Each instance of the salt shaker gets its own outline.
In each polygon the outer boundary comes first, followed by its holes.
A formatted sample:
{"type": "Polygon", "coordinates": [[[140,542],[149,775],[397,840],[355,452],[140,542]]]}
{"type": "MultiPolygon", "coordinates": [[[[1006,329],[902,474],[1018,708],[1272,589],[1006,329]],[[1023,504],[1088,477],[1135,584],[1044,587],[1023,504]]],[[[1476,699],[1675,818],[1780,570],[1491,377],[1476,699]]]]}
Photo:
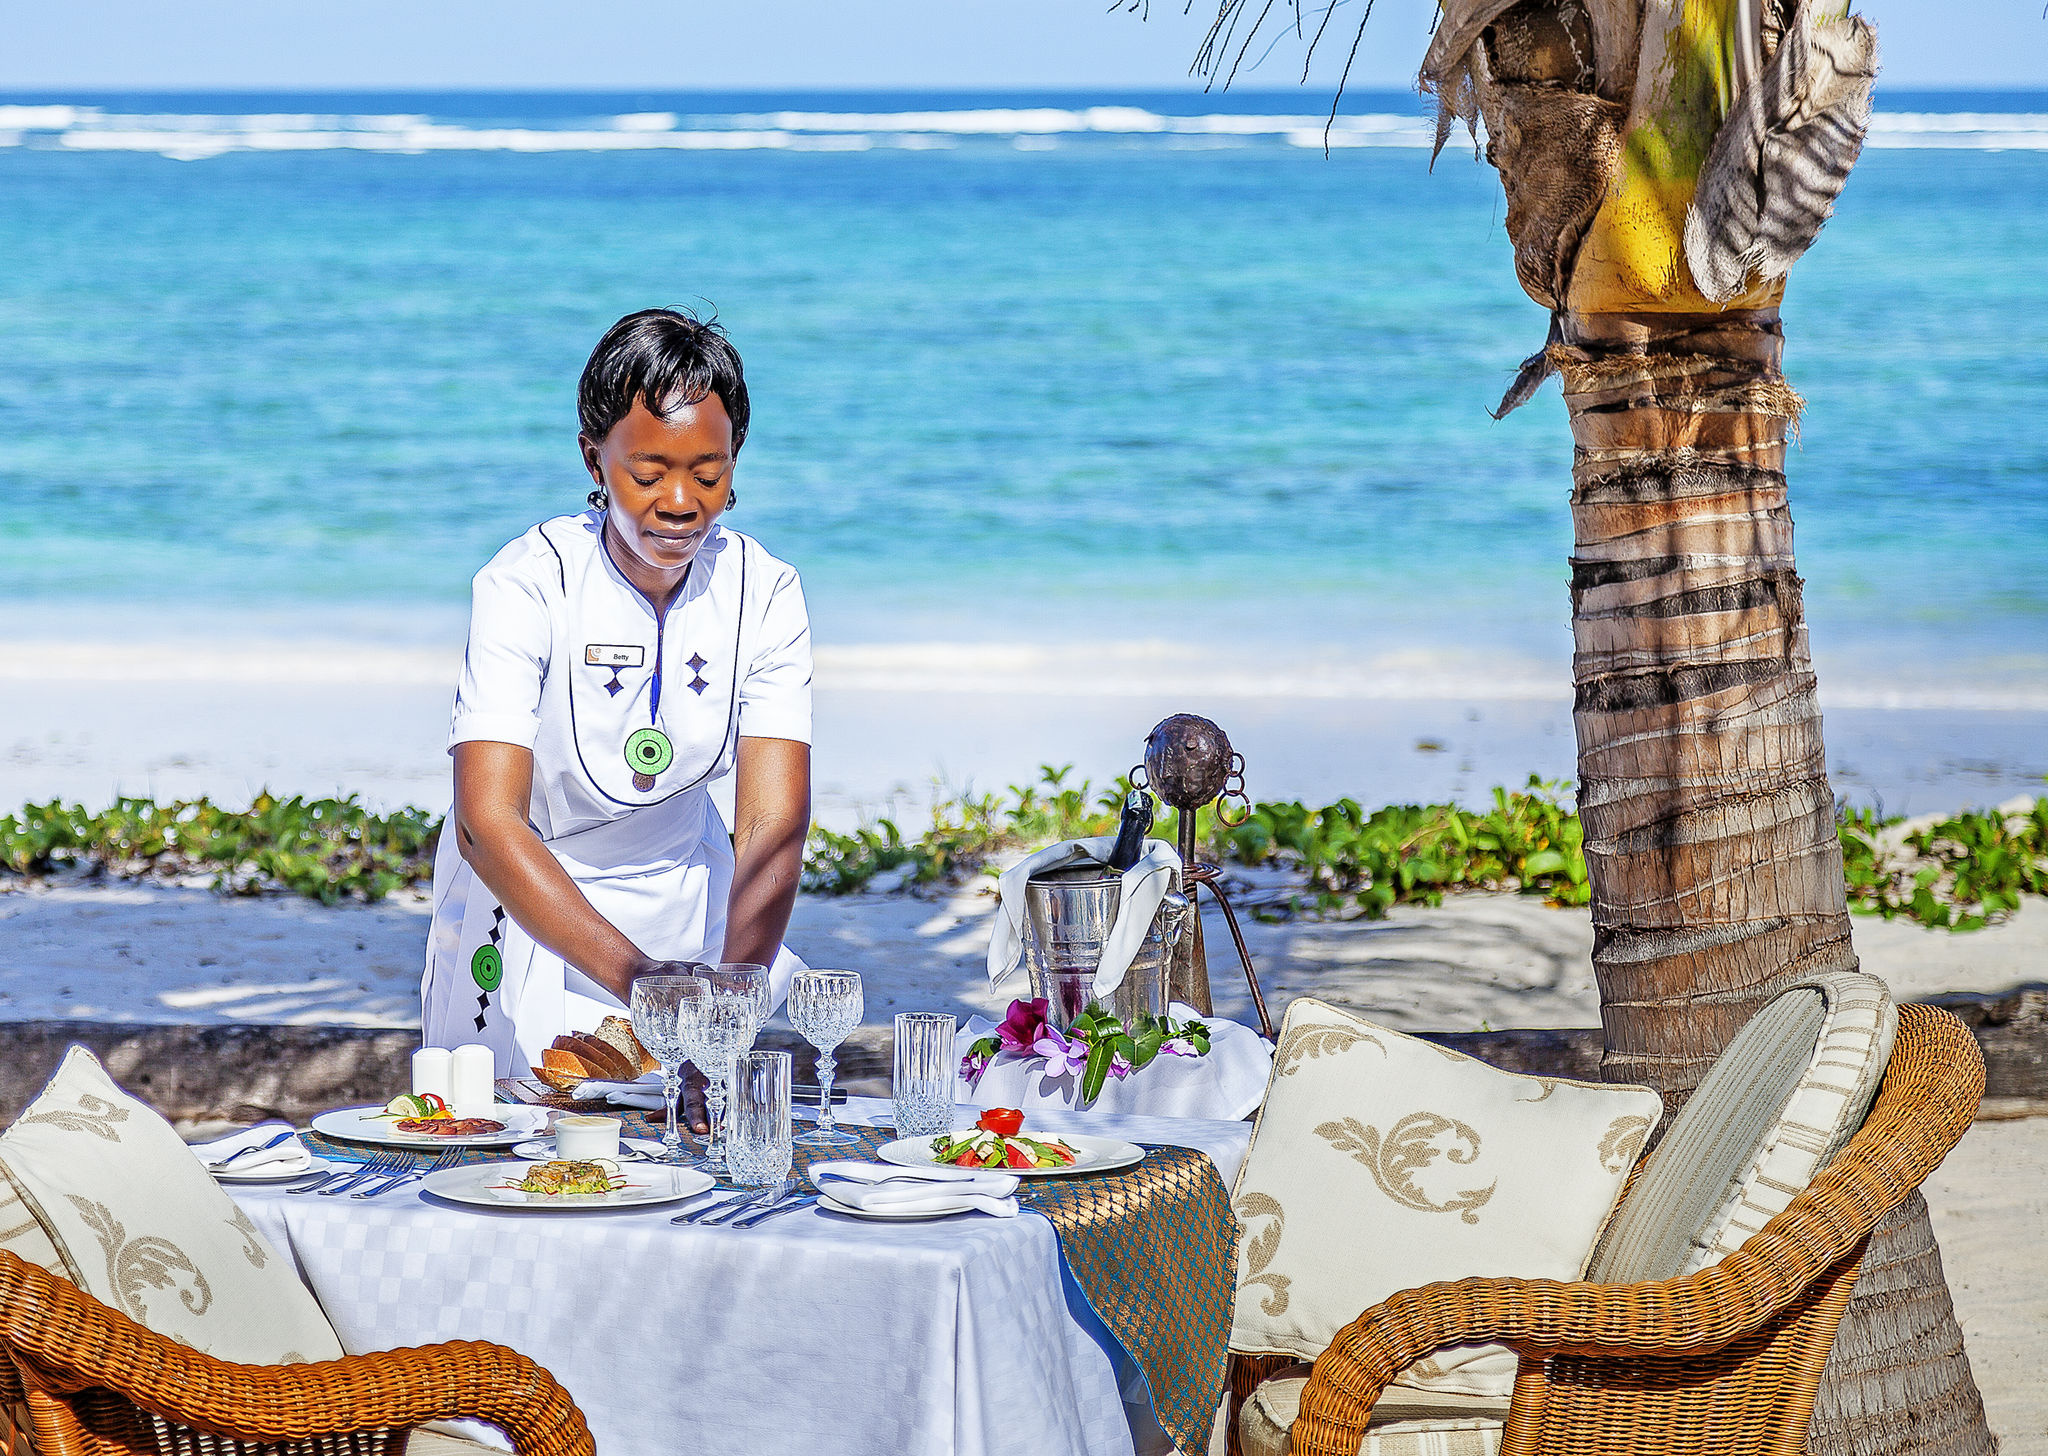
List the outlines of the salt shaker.
{"type": "Polygon", "coordinates": [[[469,1044],[455,1048],[452,1054],[449,1101],[457,1118],[486,1117],[494,1104],[495,1085],[495,1059],[491,1048],[480,1044],[469,1044]]]}
{"type": "Polygon", "coordinates": [[[449,1049],[441,1047],[424,1047],[412,1054],[410,1091],[414,1096],[435,1095],[445,1103],[452,1103],[452,1055],[449,1049]]]}

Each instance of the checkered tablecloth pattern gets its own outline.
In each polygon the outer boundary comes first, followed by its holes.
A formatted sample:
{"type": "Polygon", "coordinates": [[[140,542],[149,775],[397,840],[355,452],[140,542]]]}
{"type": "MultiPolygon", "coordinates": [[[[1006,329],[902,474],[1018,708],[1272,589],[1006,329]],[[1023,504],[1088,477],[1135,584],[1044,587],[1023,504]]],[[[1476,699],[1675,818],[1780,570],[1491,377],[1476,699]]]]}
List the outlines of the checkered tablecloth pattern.
{"type": "MultiPolygon", "coordinates": [[[[830,1305],[835,1312],[851,1297],[865,1322],[899,1320],[892,1371],[922,1338],[933,1350],[904,1370],[899,1400],[861,1385],[858,1399],[898,1420],[915,1410],[930,1429],[902,1429],[884,1443],[891,1452],[998,1450],[995,1434],[1035,1432],[1039,1452],[1097,1450],[1121,1421],[1095,1404],[1115,1394],[1086,1383],[1075,1329],[1060,1326],[1058,1290],[1038,1290],[1012,1251],[1026,1221],[945,1221],[940,1225],[812,1225],[804,1214],[741,1237],[669,1227],[660,1214],[645,1217],[646,1234],[628,1217],[534,1221],[421,1205],[408,1195],[356,1206],[251,1192],[261,1227],[297,1250],[352,1350],[449,1337],[497,1337],[527,1350],[583,1390],[584,1367],[609,1371],[626,1350],[591,1352],[588,1324],[557,1332],[553,1309],[576,1307],[568,1291],[598,1285],[656,1231],[690,1245],[693,1257],[658,1261],[680,1281],[669,1302],[700,1310],[699,1320],[731,1317],[708,1290],[739,1279],[768,1301],[786,1275],[786,1308],[861,1273],[830,1305]],[[965,1287],[908,1274],[915,1264],[804,1264],[815,1243],[873,1252],[878,1236],[970,1275],[965,1287]],[[1032,1419],[1003,1407],[1086,1388],[1085,1406],[1032,1419]],[[772,1281],[747,1251],[780,1248],[772,1281]],[[969,1346],[980,1369],[945,1373],[969,1346]],[[447,1286],[418,1287],[422,1267],[447,1286]],[[577,1264],[587,1234],[594,1265],[577,1264]],[[740,1259],[725,1269],[708,1255],[740,1259]]],[[[1128,1136],[1148,1151],[1144,1162],[1120,1171],[1025,1181],[1020,1200],[1054,1227],[1059,1258],[1106,1328],[1146,1377],[1159,1423],[1182,1452],[1202,1452],[1222,1392],[1238,1242],[1216,1156],[1230,1173],[1242,1152],[1240,1124],[1173,1124],[1150,1118],[1072,1118],[1067,1129],[1128,1136]],[[1218,1142],[1218,1152],[1146,1140],[1178,1125],[1218,1142]]],[[[859,1142],[834,1149],[797,1148],[797,1172],[822,1159],[871,1156],[896,1130],[843,1122],[859,1142]]],[[[304,1134],[312,1153],[363,1162],[388,1149],[304,1134]]],[[[623,1451],[644,1445],[642,1430],[614,1410],[597,1418],[623,1451]]],[[[795,1340],[791,1378],[817,1379],[819,1351],[795,1340]]],[[[659,1125],[625,1111],[628,1137],[659,1137],[659,1125]]],[[[783,1356],[770,1344],[734,1367],[753,1372],[783,1356]]],[[[718,1347],[737,1362],[750,1346],[737,1326],[718,1347]]],[[[501,1161],[509,1149],[460,1149],[462,1163],[501,1161]]],[[[407,1155],[415,1165],[431,1165],[450,1150],[431,1147],[407,1155]]]]}

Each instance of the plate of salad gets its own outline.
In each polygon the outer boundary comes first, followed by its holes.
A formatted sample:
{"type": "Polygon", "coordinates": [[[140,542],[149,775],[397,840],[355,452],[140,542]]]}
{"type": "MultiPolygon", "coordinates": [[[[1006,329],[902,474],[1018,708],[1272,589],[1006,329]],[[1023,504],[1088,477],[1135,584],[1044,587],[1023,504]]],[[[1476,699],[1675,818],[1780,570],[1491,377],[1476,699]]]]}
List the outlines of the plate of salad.
{"type": "Polygon", "coordinates": [[[973,1170],[1006,1171],[1025,1178],[1108,1171],[1134,1165],[1144,1158],[1144,1149],[1128,1141],[1098,1136],[1025,1129],[1023,1115],[1018,1109],[989,1109],[973,1127],[931,1137],[899,1139],[877,1149],[880,1160],[901,1166],[950,1166],[973,1170]]]}

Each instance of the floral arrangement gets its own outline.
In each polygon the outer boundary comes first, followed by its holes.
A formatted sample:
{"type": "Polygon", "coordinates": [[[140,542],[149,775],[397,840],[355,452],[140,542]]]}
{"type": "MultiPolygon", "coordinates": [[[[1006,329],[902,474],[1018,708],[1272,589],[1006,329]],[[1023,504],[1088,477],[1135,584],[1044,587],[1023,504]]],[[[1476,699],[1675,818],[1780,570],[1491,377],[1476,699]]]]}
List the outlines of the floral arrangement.
{"type": "Polygon", "coordinates": [[[975,1040],[962,1060],[961,1073],[973,1087],[992,1063],[1039,1055],[1047,1059],[1049,1076],[1080,1074],[1082,1103],[1092,1103],[1112,1076],[1120,1080],[1150,1064],[1158,1055],[1203,1056],[1210,1050],[1209,1028],[1201,1021],[1176,1022],[1143,1014],[1129,1026],[1093,1002],[1063,1032],[1051,1023],[1045,998],[1015,999],[995,1034],[975,1040]]]}

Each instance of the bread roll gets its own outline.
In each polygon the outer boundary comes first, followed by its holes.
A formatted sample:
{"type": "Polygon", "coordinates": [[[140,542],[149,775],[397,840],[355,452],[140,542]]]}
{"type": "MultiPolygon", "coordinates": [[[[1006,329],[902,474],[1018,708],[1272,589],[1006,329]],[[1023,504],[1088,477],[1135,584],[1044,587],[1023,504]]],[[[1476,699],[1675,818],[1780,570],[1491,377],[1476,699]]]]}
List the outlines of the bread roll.
{"type": "Polygon", "coordinates": [[[534,1069],[548,1085],[564,1091],[570,1091],[584,1080],[606,1080],[605,1072],[579,1051],[552,1046],[542,1052],[542,1066],[534,1069]]]}
{"type": "Polygon", "coordinates": [[[608,1016],[597,1029],[596,1036],[619,1051],[636,1069],[635,1076],[659,1070],[659,1064],[643,1047],[633,1032],[630,1021],[626,1017],[608,1016]]]}
{"type": "Polygon", "coordinates": [[[614,1081],[632,1081],[638,1076],[637,1065],[628,1061],[625,1055],[606,1041],[588,1033],[577,1033],[558,1038],[554,1044],[558,1048],[579,1053],[594,1065],[602,1069],[603,1079],[614,1081]]]}

